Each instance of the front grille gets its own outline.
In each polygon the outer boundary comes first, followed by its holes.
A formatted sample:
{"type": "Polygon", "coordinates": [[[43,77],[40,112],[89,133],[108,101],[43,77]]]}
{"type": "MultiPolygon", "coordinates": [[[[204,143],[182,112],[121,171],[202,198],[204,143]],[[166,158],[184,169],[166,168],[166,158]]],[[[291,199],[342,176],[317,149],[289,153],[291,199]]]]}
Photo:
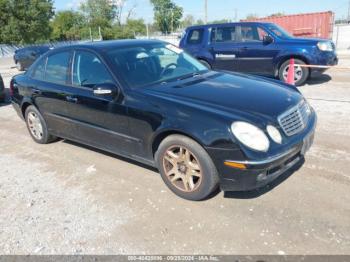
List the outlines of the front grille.
{"type": "Polygon", "coordinates": [[[287,136],[291,136],[296,134],[300,132],[306,127],[308,120],[308,110],[309,112],[308,104],[304,101],[301,102],[301,103],[285,112],[278,117],[278,120],[280,125],[287,136]]]}

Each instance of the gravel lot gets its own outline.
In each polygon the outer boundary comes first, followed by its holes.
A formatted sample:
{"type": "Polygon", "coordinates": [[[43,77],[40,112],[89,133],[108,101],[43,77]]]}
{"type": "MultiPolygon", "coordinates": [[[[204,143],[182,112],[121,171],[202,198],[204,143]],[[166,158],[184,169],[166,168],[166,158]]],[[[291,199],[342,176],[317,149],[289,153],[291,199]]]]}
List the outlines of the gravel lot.
{"type": "MultiPolygon", "coordinates": [[[[190,202],[178,198],[167,189],[156,171],[128,160],[65,141],[61,141],[48,145],[39,145],[34,143],[27,132],[24,122],[20,120],[10,105],[0,103],[0,254],[188,254],[192,253],[237,254],[350,254],[350,72],[330,70],[328,74],[311,81],[301,89],[317,112],[319,119],[315,143],[301,168],[276,186],[249,193],[221,193],[209,200],[202,202],[190,202]]],[[[3,76],[7,87],[11,76],[17,73],[10,59],[0,59],[0,72],[3,76]]],[[[350,67],[350,55],[341,57],[341,65],[350,67]]]]}

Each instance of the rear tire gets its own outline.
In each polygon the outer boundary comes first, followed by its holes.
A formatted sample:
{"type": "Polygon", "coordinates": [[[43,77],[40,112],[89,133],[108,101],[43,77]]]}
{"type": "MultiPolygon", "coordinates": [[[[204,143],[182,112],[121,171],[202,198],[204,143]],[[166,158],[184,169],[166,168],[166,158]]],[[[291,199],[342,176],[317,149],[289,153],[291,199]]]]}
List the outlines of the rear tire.
{"type": "Polygon", "coordinates": [[[26,109],[25,114],[25,119],[28,130],[30,134],[34,141],[40,144],[48,144],[58,139],[56,137],[49,134],[48,129],[46,123],[44,119],[36,107],[32,106],[28,106],[26,109]]]}
{"type": "Polygon", "coordinates": [[[205,199],[217,189],[219,184],[219,177],[215,165],[210,157],[203,147],[193,140],[185,136],[179,135],[170,135],[162,141],[155,155],[155,159],[162,178],[165,183],[169,188],[173,192],[180,197],[188,200],[197,201],[205,199]]]}
{"type": "MultiPolygon", "coordinates": [[[[295,85],[298,86],[305,84],[305,83],[309,77],[310,73],[309,69],[304,67],[295,66],[295,85]]],[[[286,82],[289,68],[290,60],[287,60],[281,65],[279,69],[278,74],[280,80],[286,82]]],[[[305,65],[306,63],[299,59],[294,59],[295,64],[305,65]]]]}
{"type": "Polygon", "coordinates": [[[210,70],[212,69],[211,65],[206,61],[202,59],[199,59],[198,61],[205,66],[210,70]]]}

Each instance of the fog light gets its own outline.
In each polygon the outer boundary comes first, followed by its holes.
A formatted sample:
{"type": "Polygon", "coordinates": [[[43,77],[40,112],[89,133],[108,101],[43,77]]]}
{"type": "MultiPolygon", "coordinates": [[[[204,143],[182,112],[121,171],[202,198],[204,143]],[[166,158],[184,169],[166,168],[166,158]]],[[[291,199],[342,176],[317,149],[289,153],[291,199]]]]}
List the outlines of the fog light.
{"type": "Polygon", "coordinates": [[[268,125],[267,127],[267,131],[272,140],[277,143],[280,144],[282,143],[282,137],[280,133],[277,128],[271,125],[268,125]]]}
{"type": "Polygon", "coordinates": [[[257,176],[257,180],[260,181],[265,180],[267,176],[266,173],[267,172],[263,173],[262,173],[257,176]]]}

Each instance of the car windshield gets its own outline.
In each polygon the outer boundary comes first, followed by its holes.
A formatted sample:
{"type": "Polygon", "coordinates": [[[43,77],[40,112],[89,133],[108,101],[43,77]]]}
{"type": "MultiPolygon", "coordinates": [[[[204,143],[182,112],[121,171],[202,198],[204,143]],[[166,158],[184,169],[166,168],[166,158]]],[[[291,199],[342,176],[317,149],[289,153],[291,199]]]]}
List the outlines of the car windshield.
{"type": "Polygon", "coordinates": [[[207,68],[195,59],[178,48],[170,44],[162,43],[152,43],[139,46],[127,47],[108,51],[107,55],[116,69],[116,72],[133,88],[138,88],[148,86],[154,84],[180,80],[200,74],[208,71],[207,68]]]}
{"type": "Polygon", "coordinates": [[[277,25],[273,24],[270,24],[266,27],[276,35],[281,38],[286,39],[294,37],[291,34],[281,27],[277,25]]]}

